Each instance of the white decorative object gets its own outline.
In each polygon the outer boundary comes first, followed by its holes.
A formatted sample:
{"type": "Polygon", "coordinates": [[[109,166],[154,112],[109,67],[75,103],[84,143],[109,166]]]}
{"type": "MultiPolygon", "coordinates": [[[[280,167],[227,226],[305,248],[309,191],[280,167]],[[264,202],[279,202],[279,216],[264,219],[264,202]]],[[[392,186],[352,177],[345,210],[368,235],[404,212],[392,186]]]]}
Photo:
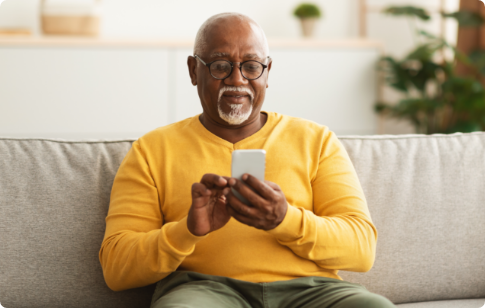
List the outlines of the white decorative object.
{"type": "Polygon", "coordinates": [[[95,36],[99,34],[101,11],[100,0],[41,0],[41,11],[42,29],[45,34],[68,35],[82,35],[95,36]]]}

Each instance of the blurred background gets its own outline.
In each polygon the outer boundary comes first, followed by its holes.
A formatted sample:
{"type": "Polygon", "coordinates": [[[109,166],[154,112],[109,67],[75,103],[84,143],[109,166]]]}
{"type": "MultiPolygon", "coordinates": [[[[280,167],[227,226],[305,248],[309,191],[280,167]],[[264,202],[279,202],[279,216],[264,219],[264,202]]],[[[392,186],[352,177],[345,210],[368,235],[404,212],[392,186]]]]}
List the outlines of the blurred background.
{"type": "Polygon", "coordinates": [[[384,0],[318,0],[309,2],[294,0],[208,0],[204,1],[188,0],[170,1],[158,0],[6,0],[0,3],[0,136],[90,139],[136,138],[151,130],[198,114],[201,110],[196,88],[191,85],[186,64],[198,28],[209,17],[220,12],[238,12],[250,16],[260,24],[268,37],[273,64],[263,110],[274,111],[311,120],[327,126],[339,135],[348,135],[467,132],[485,129],[485,30],[484,26],[485,6],[478,0],[422,0],[418,1],[384,0]]]}

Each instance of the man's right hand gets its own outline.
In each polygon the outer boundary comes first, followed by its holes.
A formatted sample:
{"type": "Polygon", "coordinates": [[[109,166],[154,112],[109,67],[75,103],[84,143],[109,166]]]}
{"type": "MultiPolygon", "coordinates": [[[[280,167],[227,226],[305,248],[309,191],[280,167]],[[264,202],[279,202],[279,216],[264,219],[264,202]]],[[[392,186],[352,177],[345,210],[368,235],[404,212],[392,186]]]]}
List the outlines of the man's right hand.
{"type": "Polygon", "coordinates": [[[219,229],[227,223],[231,217],[226,208],[226,199],[224,193],[230,191],[227,187],[227,181],[224,177],[213,174],[205,174],[199,183],[194,183],[192,186],[192,204],[188,214],[187,222],[187,226],[190,232],[197,236],[202,236],[219,229]]]}

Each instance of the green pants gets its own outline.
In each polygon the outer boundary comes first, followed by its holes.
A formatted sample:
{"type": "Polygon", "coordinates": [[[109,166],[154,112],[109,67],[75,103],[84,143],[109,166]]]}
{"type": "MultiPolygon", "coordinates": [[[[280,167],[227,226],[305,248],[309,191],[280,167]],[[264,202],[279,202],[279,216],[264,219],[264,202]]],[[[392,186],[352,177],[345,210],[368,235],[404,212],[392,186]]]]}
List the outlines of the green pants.
{"type": "Polygon", "coordinates": [[[298,308],[302,307],[309,308],[317,307],[322,308],[330,307],[335,308],[380,308],[395,307],[387,298],[370,292],[361,285],[330,278],[318,277],[307,277],[284,281],[279,281],[267,283],[253,283],[225,277],[208,275],[192,272],[177,271],[158,282],[152,299],[151,308],[191,307],[224,308],[242,307],[247,308],[298,308]]]}

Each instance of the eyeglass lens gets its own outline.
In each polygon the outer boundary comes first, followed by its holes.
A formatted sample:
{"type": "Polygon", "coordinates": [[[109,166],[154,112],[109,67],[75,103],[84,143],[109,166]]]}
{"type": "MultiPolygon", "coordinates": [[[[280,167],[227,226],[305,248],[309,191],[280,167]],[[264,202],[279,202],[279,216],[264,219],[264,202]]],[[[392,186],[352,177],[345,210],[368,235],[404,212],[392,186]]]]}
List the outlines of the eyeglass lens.
{"type": "MultiPolygon", "coordinates": [[[[228,77],[231,72],[231,63],[224,61],[214,61],[210,66],[210,71],[213,77],[219,79],[223,79],[228,77]]],[[[248,61],[243,64],[241,70],[244,77],[248,79],[255,79],[261,76],[264,68],[261,64],[255,61],[248,61]]]]}

